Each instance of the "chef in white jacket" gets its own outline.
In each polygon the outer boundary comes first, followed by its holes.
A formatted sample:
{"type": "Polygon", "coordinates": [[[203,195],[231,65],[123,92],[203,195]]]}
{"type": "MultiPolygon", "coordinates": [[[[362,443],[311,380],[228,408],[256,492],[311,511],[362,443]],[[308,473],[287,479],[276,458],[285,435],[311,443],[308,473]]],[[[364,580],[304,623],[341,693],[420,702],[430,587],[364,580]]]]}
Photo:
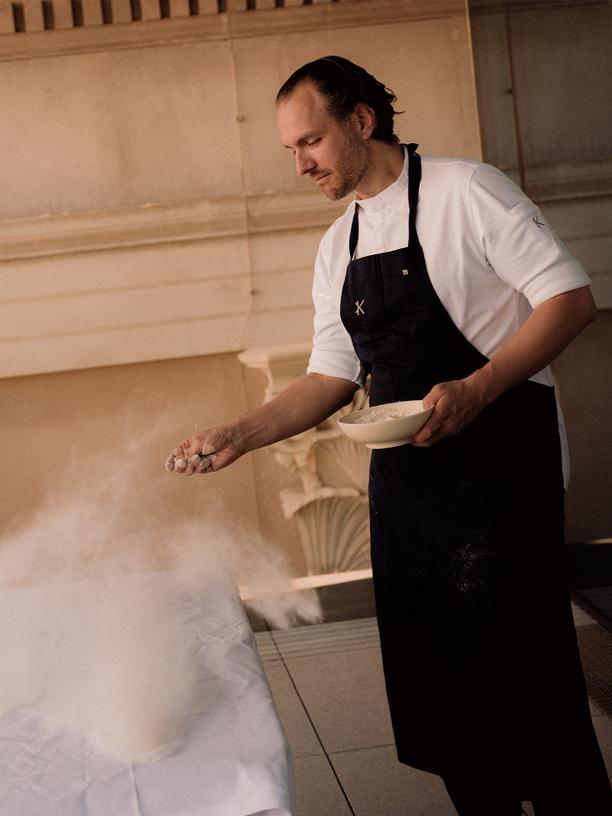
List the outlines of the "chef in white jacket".
{"type": "Polygon", "coordinates": [[[308,373],[267,404],[228,423],[187,437],[170,458],[170,467],[187,474],[217,471],[247,452],[313,427],[347,403],[369,375],[371,405],[420,398],[434,413],[409,445],[373,452],[369,485],[373,575],[387,693],[399,761],[441,776],[461,816],[521,814],[521,800],[532,800],[537,816],[569,812],[597,816],[612,812],[610,787],[591,721],[566,584],[563,533],[565,438],[548,365],[596,315],[585,272],[552,231],[538,207],[502,172],[476,161],[420,156],[415,144],[401,145],[393,130],[393,94],[363,68],[334,55],[301,66],[285,83],[277,96],[277,120],[282,142],[293,153],[297,174],[308,175],[328,198],[356,197],[321,240],[314,273],[315,333],[308,373]]]}

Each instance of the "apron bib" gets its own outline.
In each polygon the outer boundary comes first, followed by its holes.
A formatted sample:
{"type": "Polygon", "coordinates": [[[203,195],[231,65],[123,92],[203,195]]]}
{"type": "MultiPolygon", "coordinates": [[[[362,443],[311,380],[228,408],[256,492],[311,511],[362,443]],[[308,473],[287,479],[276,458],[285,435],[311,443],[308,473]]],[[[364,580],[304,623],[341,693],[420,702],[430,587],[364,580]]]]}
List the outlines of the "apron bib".
{"type": "MultiPolygon", "coordinates": [[[[563,541],[563,485],[556,405],[553,388],[527,380],[498,398],[461,432],[424,449],[407,445],[372,452],[369,489],[373,578],[386,686],[398,757],[405,764],[442,775],[463,767],[493,769],[504,763],[512,777],[528,788],[542,776],[542,755],[550,755],[553,763],[572,766],[581,751],[595,767],[601,767],[601,756],[594,736],[571,613],[563,541]]],[[[359,208],[356,204],[349,242],[350,258],[341,295],[340,314],[362,365],[371,378],[370,404],[422,399],[435,384],[465,377],[488,361],[457,329],[431,284],[416,228],[421,163],[415,145],[409,145],[409,238],[407,247],[353,260],[358,240],[359,208]]]]}

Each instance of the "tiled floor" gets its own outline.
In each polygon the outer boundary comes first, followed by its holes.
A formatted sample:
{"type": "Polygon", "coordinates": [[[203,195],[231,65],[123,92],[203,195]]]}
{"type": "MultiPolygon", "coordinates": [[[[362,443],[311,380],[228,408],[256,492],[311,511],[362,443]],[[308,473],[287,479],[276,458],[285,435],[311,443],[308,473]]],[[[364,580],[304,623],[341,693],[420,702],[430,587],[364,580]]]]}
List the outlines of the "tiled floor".
{"type": "MultiPolygon", "coordinates": [[[[401,765],[396,757],[385,693],[376,618],[369,616],[280,631],[258,631],[255,636],[280,716],[293,751],[299,816],[454,816],[455,812],[439,777],[401,765]]],[[[612,777],[612,719],[592,702],[593,721],[612,777]]],[[[576,608],[576,626],[593,625],[595,621],[576,608]]],[[[525,813],[533,812],[526,802],[525,813]]]]}

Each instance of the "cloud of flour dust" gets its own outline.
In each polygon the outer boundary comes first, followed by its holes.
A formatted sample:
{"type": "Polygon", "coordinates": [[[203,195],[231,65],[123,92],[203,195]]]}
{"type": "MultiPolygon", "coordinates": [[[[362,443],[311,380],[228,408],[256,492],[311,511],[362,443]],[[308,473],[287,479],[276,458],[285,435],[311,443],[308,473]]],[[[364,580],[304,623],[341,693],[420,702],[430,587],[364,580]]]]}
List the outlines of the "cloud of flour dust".
{"type": "MultiPolygon", "coordinates": [[[[80,468],[69,465],[43,503],[25,525],[6,534],[0,541],[0,719],[15,708],[33,709],[51,728],[84,731],[97,748],[118,760],[139,761],[174,752],[189,716],[201,706],[197,657],[186,621],[185,594],[194,597],[226,582],[249,586],[250,604],[277,629],[302,620],[309,622],[320,620],[321,612],[316,593],[291,592],[287,558],[279,549],[268,547],[258,534],[241,528],[218,512],[215,520],[176,516],[163,499],[169,478],[184,478],[164,473],[143,479],[142,467],[127,461],[118,471],[114,457],[101,457],[87,463],[88,479],[77,478],[80,468]]],[[[214,490],[214,476],[190,477],[192,481],[208,479],[207,496],[214,490]]]]}

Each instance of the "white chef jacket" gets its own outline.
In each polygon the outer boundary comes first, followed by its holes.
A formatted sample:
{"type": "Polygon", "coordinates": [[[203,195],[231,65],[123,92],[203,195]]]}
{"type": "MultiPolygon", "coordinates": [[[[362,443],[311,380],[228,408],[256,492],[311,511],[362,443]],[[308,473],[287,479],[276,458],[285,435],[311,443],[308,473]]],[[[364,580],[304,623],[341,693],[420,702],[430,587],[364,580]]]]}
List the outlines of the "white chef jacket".
{"type": "MultiPolygon", "coordinates": [[[[555,295],[589,285],[590,281],[583,267],[571,254],[550,228],[538,207],[505,174],[490,165],[476,161],[423,155],[416,226],[432,285],[454,323],[470,343],[489,359],[503,348],[536,306],[555,295]]],[[[313,347],[307,371],[345,378],[363,385],[364,374],[350,337],[339,317],[340,298],[349,259],[349,235],[355,206],[359,207],[359,240],[354,258],[396,250],[408,244],[408,156],[406,151],[404,168],[396,181],[374,197],[352,202],[324,235],[317,254],[312,292],[315,309],[313,347]]],[[[566,480],[569,473],[566,440],[562,414],[558,411],[566,480]]],[[[548,366],[530,378],[543,384],[553,384],[548,366]]]]}

